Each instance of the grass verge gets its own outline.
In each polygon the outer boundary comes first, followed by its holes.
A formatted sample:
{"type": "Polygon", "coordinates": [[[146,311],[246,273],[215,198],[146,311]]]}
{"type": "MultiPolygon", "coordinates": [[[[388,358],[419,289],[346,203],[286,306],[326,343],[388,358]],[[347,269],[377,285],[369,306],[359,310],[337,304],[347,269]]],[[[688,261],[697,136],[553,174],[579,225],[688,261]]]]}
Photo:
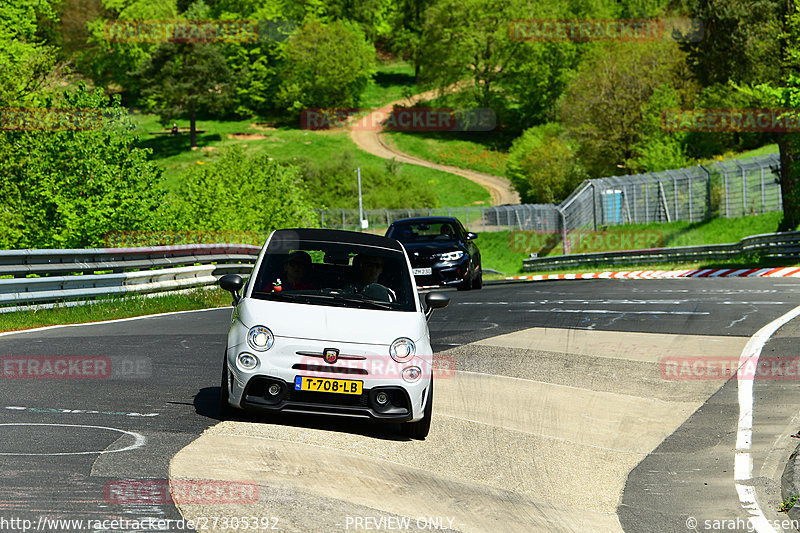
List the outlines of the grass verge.
{"type": "Polygon", "coordinates": [[[470,134],[451,132],[435,132],[431,133],[419,132],[388,132],[384,135],[388,142],[400,150],[411,155],[433,162],[472,170],[498,176],[504,176],[507,153],[487,147],[483,143],[468,139],[460,138],[470,134]]]}
{"type": "Polygon", "coordinates": [[[212,308],[231,305],[231,295],[217,287],[212,289],[198,289],[182,293],[103,299],[82,305],[10,312],[0,314],[0,331],[10,331],[62,324],[72,324],[92,322],[171,312],[212,308]]]}

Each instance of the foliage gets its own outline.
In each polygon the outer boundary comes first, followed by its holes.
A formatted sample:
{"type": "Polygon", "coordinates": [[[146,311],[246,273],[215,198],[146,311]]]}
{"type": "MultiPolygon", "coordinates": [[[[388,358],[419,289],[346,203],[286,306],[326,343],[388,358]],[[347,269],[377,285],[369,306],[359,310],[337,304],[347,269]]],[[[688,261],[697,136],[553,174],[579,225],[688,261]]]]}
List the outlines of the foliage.
{"type": "MultiPolygon", "coordinates": [[[[436,193],[418,180],[414,180],[407,176],[398,165],[389,163],[385,165],[361,165],[363,207],[368,208],[398,208],[433,207],[438,205],[436,193]]],[[[309,159],[297,160],[297,164],[301,167],[303,180],[309,188],[310,197],[314,198],[317,207],[354,209],[358,207],[358,194],[356,170],[357,165],[351,152],[345,151],[332,160],[320,161],[309,159]]]]}
{"type": "MultiPolygon", "coordinates": [[[[614,44],[590,54],[565,92],[561,114],[564,125],[580,145],[579,156],[592,177],[624,174],[641,169],[645,162],[652,165],[642,151],[670,143],[663,135],[657,135],[652,123],[663,111],[662,107],[680,103],[676,95],[691,94],[691,89],[685,85],[688,77],[684,75],[684,57],[673,41],[629,44],[614,44]]],[[[677,152],[674,143],[671,152],[677,152]]]]}
{"type": "Polygon", "coordinates": [[[102,15],[88,22],[89,43],[87,47],[76,54],[76,63],[79,70],[89,76],[97,84],[134,97],[138,96],[138,80],[134,74],[147,62],[157,47],[157,43],[115,42],[108,33],[108,21],[113,20],[158,20],[175,19],[178,14],[176,0],[153,2],[146,0],[102,0],[104,10],[102,15]]]}
{"type": "Polygon", "coordinates": [[[277,228],[315,225],[316,218],[308,192],[301,179],[299,170],[296,166],[279,164],[265,155],[247,156],[240,147],[234,146],[226,151],[217,162],[198,166],[187,172],[182,181],[176,200],[179,204],[177,216],[177,229],[216,231],[224,230],[241,231],[253,231],[264,235],[277,228]]]}
{"type": "Polygon", "coordinates": [[[37,102],[50,84],[53,70],[56,64],[56,51],[54,47],[44,44],[37,34],[37,27],[44,21],[53,19],[55,15],[48,0],[20,0],[20,1],[0,3],[0,107],[18,106],[37,102]]]}
{"type": "Polygon", "coordinates": [[[685,45],[689,53],[689,63],[702,86],[727,83],[730,79],[740,83],[774,83],[781,80],[775,59],[781,56],[780,40],[776,38],[782,30],[785,8],[792,1],[772,0],[755,0],[747,2],[731,2],[727,0],[688,0],[689,16],[703,21],[705,29],[703,40],[685,45]]]}
{"type": "Polygon", "coordinates": [[[120,107],[118,99],[109,102],[99,90],[90,92],[81,86],[77,91],[65,93],[58,107],[67,110],[97,109],[104,118],[102,124],[88,123],[96,128],[79,131],[24,131],[4,132],[0,137],[0,191],[6,200],[0,213],[0,248],[52,247],[57,248],[83,248],[103,245],[103,236],[110,231],[151,229],[170,216],[162,205],[161,172],[154,163],[147,160],[148,152],[133,147],[133,137],[129,134],[125,111],[120,107]]]}
{"type": "Polygon", "coordinates": [[[374,47],[367,42],[362,31],[351,23],[343,21],[325,23],[309,18],[288,41],[285,48],[285,61],[281,73],[282,82],[278,96],[279,101],[286,109],[296,112],[309,107],[353,107],[358,105],[359,98],[374,70],[374,47]]]}
{"type": "Polygon", "coordinates": [[[565,138],[563,129],[557,124],[548,124],[528,129],[515,141],[510,150],[506,164],[506,175],[519,193],[523,203],[557,203],[566,198],[585,177],[585,173],[578,160],[573,143],[565,138]]]}
{"type": "Polygon", "coordinates": [[[229,80],[229,71],[224,57],[216,46],[208,44],[192,43],[166,43],[159,46],[154,53],[137,74],[142,86],[141,94],[147,108],[160,116],[163,124],[167,124],[175,118],[188,116],[191,122],[192,146],[195,146],[195,121],[197,113],[221,112],[229,106],[231,87],[229,80]]]}

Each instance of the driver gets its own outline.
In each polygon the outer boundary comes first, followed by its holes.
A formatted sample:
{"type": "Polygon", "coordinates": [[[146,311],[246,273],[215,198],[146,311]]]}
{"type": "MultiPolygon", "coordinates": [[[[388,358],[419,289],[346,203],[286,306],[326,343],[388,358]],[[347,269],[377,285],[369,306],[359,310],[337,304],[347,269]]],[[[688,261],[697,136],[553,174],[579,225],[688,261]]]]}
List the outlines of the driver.
{"type": "Polygon", "coordinates": [[[383,271],[384,265],[384,260],[380,257],[359,254],[353,258],[353,265],[355,276],[355,283],[351,288],[354,292],[362,294],[371,299],[388,302],[394,301],[393,297],[393,292],[388,288],[378,282],[379,277],[383,271]]]}

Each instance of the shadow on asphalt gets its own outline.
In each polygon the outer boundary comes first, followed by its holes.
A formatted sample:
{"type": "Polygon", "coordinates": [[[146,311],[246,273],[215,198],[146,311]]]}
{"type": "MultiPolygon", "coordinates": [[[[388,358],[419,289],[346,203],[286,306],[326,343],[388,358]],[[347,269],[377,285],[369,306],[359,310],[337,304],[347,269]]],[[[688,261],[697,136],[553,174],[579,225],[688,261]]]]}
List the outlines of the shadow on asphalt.
{"type": "MultiPolygon", "coordinates": [[[[396,423],[382,423],[356,418],[290,413],[266,413],[237,410],[236,414],[224,419],[244,422],[279,425],[359,435],[378,439],[396,441],[408,441],[413,440],[402,434],[400,424],[396,423]]],[[[194,406],[196,413],[204,417],[216,420],[223,420],[220,414],[218,398],[219,398],[220,387],[208,387],[200,390],[194,399],[194,406]]]]}

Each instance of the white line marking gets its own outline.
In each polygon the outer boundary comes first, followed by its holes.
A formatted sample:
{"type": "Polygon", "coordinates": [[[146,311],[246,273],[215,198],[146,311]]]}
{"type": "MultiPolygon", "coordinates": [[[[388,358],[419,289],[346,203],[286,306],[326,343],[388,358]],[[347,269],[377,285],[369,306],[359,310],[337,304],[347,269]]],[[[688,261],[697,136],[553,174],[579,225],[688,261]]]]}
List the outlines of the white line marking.
{"type": "Polygon", "coordinates": [[[128,451],[144,446],[146,443],[146,437],[138,433],[123,430],[104,426],[82,425],[39,423],[0,423],[0,426],[45,426],[68,427],[99,429],[114,431],[134,437],[134,443],[124,448],[112,450],[89,451],[81,452],[36,453],[16,453],[0,452],[0,456],[54,456],[79,455],[117,453],[128,451]]]}
{"type": "MultiPolygon", "coordinates": [[[[776,531],[757,503],[755,491],[752,481],[753,464],[750,450],[752,443],[754,398],[753,394],[754,378],[737,374],[738,395],[739,407],[739,417],[737,430],[736,453],[734,463],[734,481],[741,505],[751,516],[750,522],[758,533],[772,533],[776,531]]],[[[739,361],[739,368],[748,363],[757,365],[760,354],[764,346],[775,332],[786,323],[800,315],[800,305],[792,310],[766,325],[753,335],[743,349],[739,361]]]]}
{"type": "Polygon", "coordinates": [[[169,312],[147,315],[102,321],[71,324],[54,325],[28,329],[3,332],[0,332],[0,337],[10,335],[25,333],[36,332],[53,329],[70,327],[74,327],[105,324],[129,321],[172,315],[207,311],[223,309],[233,309],[230,306],[193,310],[169,312]]]}
{"type": "Polygon", "coordinates": [[[550,309],[530,309],[525,312],[558,313],[576,313],[599,314],[614,314],[627,315],[631,314],[648,315],[708,315],[712,313],[708,312],[676,311],[635,311],[613,310],[597,310],[587,309],[583,310],[577,309],[561,309],[554,308],[550,309]]]}

